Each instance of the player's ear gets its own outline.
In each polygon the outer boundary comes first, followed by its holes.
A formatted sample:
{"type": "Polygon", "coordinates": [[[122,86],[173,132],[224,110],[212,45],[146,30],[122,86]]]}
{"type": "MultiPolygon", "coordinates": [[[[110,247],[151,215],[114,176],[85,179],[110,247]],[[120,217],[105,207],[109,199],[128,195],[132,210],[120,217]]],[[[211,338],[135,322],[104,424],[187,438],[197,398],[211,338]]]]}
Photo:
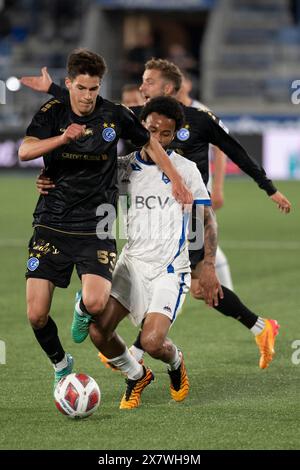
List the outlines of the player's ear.
{"type": "Polygon", "coordinates": [[[174,91],[174,87],[173,83],[169,82],[165,83],[164,87],[164,91],[165,95],[172,95],[174,91]]]}
{"type": "Polygon", "coordinates": [[[65,80],[65,84],[67,88],[68,89],[70,90],[72,82],[69,77],[66,77],[65,80]]]}

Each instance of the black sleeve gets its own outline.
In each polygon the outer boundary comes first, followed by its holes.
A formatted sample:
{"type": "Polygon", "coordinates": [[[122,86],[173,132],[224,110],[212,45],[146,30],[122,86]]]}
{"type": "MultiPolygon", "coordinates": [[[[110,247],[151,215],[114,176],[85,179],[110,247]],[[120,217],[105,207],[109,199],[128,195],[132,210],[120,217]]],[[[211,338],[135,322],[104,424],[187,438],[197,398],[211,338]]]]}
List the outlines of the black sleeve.
{"type": "Polygon", "coordinates": [[[63,88],[56,84],[57,83],[52,82],[47,93],[53,96],[57,99],[64,103],[68,103],[69,101],[69,93],[67,89],[63,88]]]}
{"type": "Polygon", "coordinates": [[[51,100],[43,105],[39,111],[35,114],[31,122],[26,131],[26,136],[30,136],[35,137],[39,139],[45,139],[54,136],[53,131],[54,124],[53,113],[53,106],[51,100]]]}
{"type": "Polygon", "coordinates": [[[208,142],[217,146],[243,171],[253,179],[254,179],[260,188],[266,191],[269,196],[273,195],[277,190],[270,179],[267,178],[265,171],[254,159],[250,157],[246,151],[238,141],[230,135],[221,121],[211,113],[201,112],[201,131],[205,136],[209,138],[208,142]]]}
{"type": "Polygon", "coordinates": [[[128,108],[122,105],[118,105],[120,109],[120,116],[122,128],[121,134],[121,138],[126,140],[130,140],[132,143],[138,147],[142,147],[144,145],[148,142],[150,138],[150,134],[146,129],[140,122],[134,113],[128,108]]]}

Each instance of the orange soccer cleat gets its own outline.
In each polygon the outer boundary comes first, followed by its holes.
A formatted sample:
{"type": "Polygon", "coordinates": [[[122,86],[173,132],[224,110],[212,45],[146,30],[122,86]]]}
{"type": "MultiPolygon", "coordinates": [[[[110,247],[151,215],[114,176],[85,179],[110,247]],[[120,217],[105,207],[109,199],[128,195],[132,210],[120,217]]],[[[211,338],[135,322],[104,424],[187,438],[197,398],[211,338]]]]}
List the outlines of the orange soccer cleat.
{"type": "Polygon", "coordinates": [[[276,320],[270,319],[264,319],[265,323],[265,326],[263,330],[259,335],[255,336],[256,343],[260,351],[261,357],[260,355],[259,366],[262,370],[263,369],[267,368],[272,360],[275,353],[274,346],[276,337],[279,331],[280,326],[276,320]]]}

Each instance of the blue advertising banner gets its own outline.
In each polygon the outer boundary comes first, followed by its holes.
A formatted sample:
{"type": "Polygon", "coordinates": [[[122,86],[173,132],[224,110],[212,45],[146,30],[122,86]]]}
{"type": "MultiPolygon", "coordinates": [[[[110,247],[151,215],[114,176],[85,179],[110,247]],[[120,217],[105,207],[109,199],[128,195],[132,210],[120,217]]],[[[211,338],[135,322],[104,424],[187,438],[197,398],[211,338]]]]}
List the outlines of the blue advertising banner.
{"type": "Polygon", "coordinates": [[[115,9],[149,9],[156,10],[154,9],[175,10],[200,10],[211,9],[216,4],[216,0],[152,0],[98,0],[98,4],[106,8],[115,9]]]}

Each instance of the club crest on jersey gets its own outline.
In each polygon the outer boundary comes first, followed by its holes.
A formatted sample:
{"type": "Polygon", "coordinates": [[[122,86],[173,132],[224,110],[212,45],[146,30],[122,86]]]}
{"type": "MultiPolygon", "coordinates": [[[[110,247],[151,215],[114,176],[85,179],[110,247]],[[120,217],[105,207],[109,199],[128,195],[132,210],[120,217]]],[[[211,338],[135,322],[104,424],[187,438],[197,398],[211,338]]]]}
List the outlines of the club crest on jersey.
{"type": "Polygon", "coordinates": [[[115,124],[111,122],[109,126],[107,123],[104,123],[104,128],[102,132],[102,136],[103,138],[106,142],[110,142],[114,141],[116,137],[116,133],[115,128],[114,130],[115,124]]]}
{"type": "Polygon", "coordinates": [[[34,271],[38,268],[39,264],[39,259],[35,257],[31,257],[28,261],[27,263],[27,267],[29,271],[34,271]]]}
{"type": "Polygon", "coordinates": [[[183,141],[184,141],[188,140],[190,136],[190,132],[188,128],[186,127],[184,127],[177,131],[177,136],[178,140],[183,141]]]}

